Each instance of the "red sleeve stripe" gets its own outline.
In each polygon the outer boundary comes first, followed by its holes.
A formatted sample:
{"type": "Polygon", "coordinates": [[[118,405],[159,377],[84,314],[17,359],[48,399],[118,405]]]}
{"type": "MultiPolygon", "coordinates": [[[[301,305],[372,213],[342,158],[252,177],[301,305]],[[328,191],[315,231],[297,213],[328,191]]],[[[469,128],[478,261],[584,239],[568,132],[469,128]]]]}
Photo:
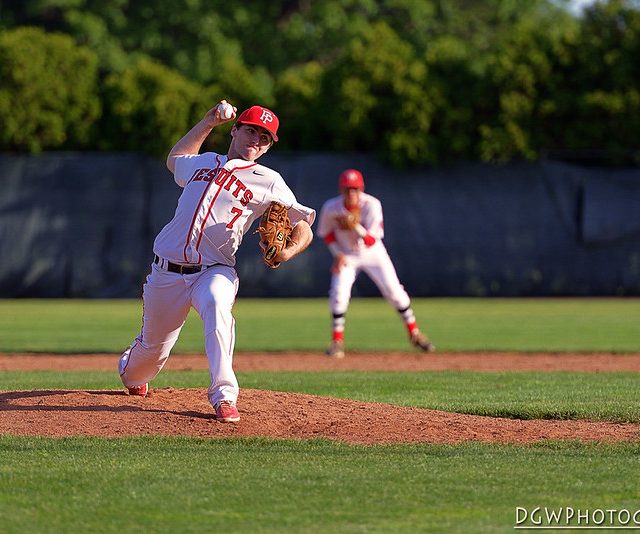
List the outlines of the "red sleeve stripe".
{"type": "Polygon", "coordinates": [[[332,243],[336,242],[336,237],[334,232],[331,232],[324,237],[324,242],[328,245],[330,245],[332,243]]]}

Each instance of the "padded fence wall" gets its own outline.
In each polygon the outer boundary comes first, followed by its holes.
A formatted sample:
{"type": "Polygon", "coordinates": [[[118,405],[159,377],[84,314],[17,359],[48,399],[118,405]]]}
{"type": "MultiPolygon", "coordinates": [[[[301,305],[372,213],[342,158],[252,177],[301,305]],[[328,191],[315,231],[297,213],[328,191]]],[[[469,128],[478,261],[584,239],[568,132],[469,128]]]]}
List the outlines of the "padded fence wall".
{"type": "MultiPolygon", "coordinates": [[[[339,154],[272,154],[260,161],[282,173],[301,203],[319,209],[325,200],[337,194],[337,176],[343,168],[354,167],[364,171],[367,191],[381,199],[385,217],[385,242],[406,290],[413,296],[502,296],[640,295],[640,169],[614,170],[546,162],[495,167],[476,164],[401,172],[384,167],[371,156],[339,154]]],[[[180,190],[161,161],[133,154],[49,154],[34,156],[0,155],[0,297],[76,297],[89,298],[138,297],[150,265],[154,236],[172,216],[180,190]]],[[[327,296],[331,258],[323,243],[316,238],[307,252],[276,270],[268,270],[259,259],[256,234],[249,232],[239,250],[237,269],[241,280],[240,297],[327,296]]],[[[376,287],[362,274],[354,288],[354,296],[378,295],[376,287]]]]}

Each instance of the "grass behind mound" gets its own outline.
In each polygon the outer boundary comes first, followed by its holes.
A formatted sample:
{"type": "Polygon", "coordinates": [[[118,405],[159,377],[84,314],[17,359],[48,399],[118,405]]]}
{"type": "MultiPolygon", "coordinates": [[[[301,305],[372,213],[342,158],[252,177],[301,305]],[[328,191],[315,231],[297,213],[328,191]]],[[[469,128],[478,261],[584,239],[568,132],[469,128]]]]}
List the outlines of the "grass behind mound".
{"type": "Polygon", "coordinates": [[[359,447],[323,441],[276,441],[263,439],[215,440],[177,438],[81,439],[46,439],[0,436],[0,514],[3,532],[100,532],[104,533],[153,532],[279,532],[513,532],[517,507],[532,510],[536,507],[615,510],[637,508],[637,481],[640,474],[640,444],[595,445],[571,443],[549,443],[523,447],[468,444],[455,446],[427,445],[359,447]]]}
{"type": "MultiPolygon", "coordinates": [[[[435,298],[413,300],[413,307],[419,323],[441,351],[594,351],[639,352],[640,299],[600,299],[584,298],[562,299],[506,299],[435,298]]],[[[0,352],[122,352],[139,332],[142,316],[142,300],[0,300],[0,352]]],[[[234,308],[237,325],[237,351],[324,351],[330,337],[330,317],[326,299],[239,299],[234,308]]],[[[386,352],[411,350],[402,321],[389,304],[381,298],[353,299],[347,315],[346,342],[349,350],[386,352]]],[[[174,349],[178,352],[203,352],[202,322],[193,310],[174,349]]]]}

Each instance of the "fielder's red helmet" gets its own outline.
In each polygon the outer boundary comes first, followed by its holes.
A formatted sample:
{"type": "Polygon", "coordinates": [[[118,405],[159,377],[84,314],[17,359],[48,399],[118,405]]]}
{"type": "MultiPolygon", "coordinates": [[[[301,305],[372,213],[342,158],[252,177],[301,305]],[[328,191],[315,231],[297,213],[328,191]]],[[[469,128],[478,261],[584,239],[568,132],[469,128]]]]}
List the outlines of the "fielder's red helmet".
{"type": "Polygon", "coordinates": [[[353,169],[347,169],[340,174],[339,179],[339,189],[341,190],[349,188],[356,188],[364,191],[364,181],[362,173],[360,171],[353,169]]]}

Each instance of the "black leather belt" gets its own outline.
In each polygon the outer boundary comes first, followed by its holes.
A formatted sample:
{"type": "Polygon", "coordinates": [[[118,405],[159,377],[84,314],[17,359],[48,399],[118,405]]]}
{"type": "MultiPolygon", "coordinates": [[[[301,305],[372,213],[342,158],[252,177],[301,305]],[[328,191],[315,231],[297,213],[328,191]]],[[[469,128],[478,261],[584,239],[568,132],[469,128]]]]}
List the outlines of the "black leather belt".
{"type": "Polygon", "coordinates": [[[156,255],[154,255],[154,263],[159,265],[169,271],[172,272],[185,275],[198,273],[203,270],[208,268],[210,266],[198,265],[186,265],[176,264],[171,262],[167,260],[162,260],[163,264],[164,265],[160,265],[160,258],[156,255]]]}

